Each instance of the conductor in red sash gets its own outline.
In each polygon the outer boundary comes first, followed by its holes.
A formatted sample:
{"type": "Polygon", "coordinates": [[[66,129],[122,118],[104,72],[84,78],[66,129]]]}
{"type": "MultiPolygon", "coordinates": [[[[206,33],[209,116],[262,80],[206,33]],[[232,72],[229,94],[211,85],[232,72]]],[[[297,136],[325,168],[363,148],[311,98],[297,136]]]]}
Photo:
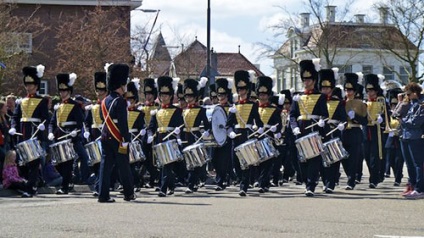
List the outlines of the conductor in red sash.
{"type": "Polygon", "coordinates": [[[115,200],[109,196],[110,178],[113,166],[116,165],[119,171],[120,179],[124,189],[124,200],[127,201],[135,200],[136,197],[134,193],[129,160],[129,148],[130,136],[128,128],[127,112],[127,103],[123,96],[126,91],[126,87],[129,74],[129,67],[124,64],[113,64],[108,67],[107,78],[107,87],[110,93],[101,103],[102,118],[106,121],[102,131],[101,139],[102,149],[102,159],[100,167],[100,188],[98,202],[105,203],[115,202],[115,200]]]}

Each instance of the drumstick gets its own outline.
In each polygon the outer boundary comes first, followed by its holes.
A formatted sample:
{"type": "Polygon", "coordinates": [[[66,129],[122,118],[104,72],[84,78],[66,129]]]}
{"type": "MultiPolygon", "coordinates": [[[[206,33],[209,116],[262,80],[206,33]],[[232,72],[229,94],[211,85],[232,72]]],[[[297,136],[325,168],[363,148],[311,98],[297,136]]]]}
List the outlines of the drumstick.
{"type": "MultiPolygon", "coordinates": [[[[37,129],[33,135],[32,135],[30,139],[33,139],[35,137],[39,130],[38,126],[37,129]]],[[[43,122],[38,125],[43,124],[47,121],[45,119],[43,122]]]]}
{"type": "MultiPolygon", "coordinates": [[[[136,137],[130,142],[134,142],[137,138],[138,140],[138,138],[141,134],[142,130],[140,130],[140,132],[136,135],[138,136],[134,136],[136,137]]],[[[131,134],[132,134],[132,133],[131,132],[131,134]]]]}
{"type": "MultiPolygon", "coordinates": [[[[176,130],[174,130],[162,139],[163,141],[167,140],[170,136],[174,134],[175,132],[174,131],[176,130]]],[[[181,129],[182,126],[183,128],[184,124],[183,124],[177,128],[181,129]]]]}
{"type": "MultiPolygon", "coordinates": [[[[268,133],[271,129],[270,127],[269,129],[264,132],[260,135],[257,137],[260,138],[268,133]]],[[[280,124],[278,123],[273,126],[277,126],[280,124]]]]}
{"type": "MultiPolygon", "coordinates": [[[[69,134],[67,134],[58,138],[57,140],[60,140],[69,136],[70,136],[70,132],[69,134]]],[[[75,130],[77,133],[81,131],[79,130],[75,130]]]]}
{"type": "MultiPolygon", "coordinates": [[[[305,130],[313,127],[319,123],[317,122],[315,123],[314,123],[306,127],[305,126],[305,130]]],[[[328,118],[327,118],[323,120],[324,122],[330,119],[328,118]]]]}
{"type": "Polygon", "coordinates": [[[203,133],[198,140],[193,144],[195,144],[199,143],[202,138],[203,138],[203,133]]]}
{"type": "MultiPolygon", "coordinates": [[[[328,136],[337,130],[339,129],[337,127],[335,128],[326,134],[326,136],[328,136]]],[[[347,123],[345,122],[341,124],[345,125],[347,123]]]]}
{"type": "Polygon", "coordinates": [[[21,133],[16,133],[13,135],[23,136],[23,134],[21,133]]]}

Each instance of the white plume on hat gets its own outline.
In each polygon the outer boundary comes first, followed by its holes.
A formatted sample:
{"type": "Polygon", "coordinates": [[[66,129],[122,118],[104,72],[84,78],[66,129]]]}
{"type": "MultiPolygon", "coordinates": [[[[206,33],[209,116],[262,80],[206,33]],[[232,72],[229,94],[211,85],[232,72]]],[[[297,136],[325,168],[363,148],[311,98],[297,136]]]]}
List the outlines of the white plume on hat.
{"type": "Polygon", "coordinates": [[[356,73],[358,76],[358,84],[361,84],[361,86],[363,82],[363,78],[364,76],[362,72],[356,72],[356,73]]]}
{"type": "Polygon", "coordinates": [[[234,80],[231,78],[227,78],[228,84],[228,89],[230,89],[231,90],[234,84],[234,80]]]}
{"type": "Polygon", "coordinates": [[[285,94],[278,94],[279,100],[278,98],[278,103],[279,105],[283,105],[285,101],[285,94]]]}
{"type": "Polygon", "coordinates": [[[201,77],[198,85],[197,86],[197,90],[201,90],[200,89],[205,87],[208,81],[208,78],[206,77],[201,77]]]}
{"type": "Polygon", "coordinates": [[[131,81],[133,82],[135,86],[138,91],[140,90],[140,79],[138,78],[133,78],[131,81]]]}
{"type": "Polygon", "coordinates": [[[238,96],[240,96],[236,93],[234,93],[233,96],[233,101],[234,103],[238,101],[238,96]]]}
{"type": "Polygon", "coordinates": [[[68,86],[73,86],[77,78],[77,75],[75,73],[71,73],[70,75],[69,73],[69,81],[68,86]]]}
{"type": "Polygon", "coordinates": [[[380,86],[383,82],[385,78],[385,76],[381,74],[376,75],[378,76],[379,80],[379,84],[380,86]]]}
{"type": "Polygon", "coordinates": [[[249,80],[251,83],[255,83],[256,81],[256,74],[254,70],[248,70],[249,76],[249,80]]]}
{"type": "Polygon", "coordinates": [[[108,70],[109,66],[110,66],[114,63],[106,63],[104,67],[105,72],[108,73],[108,70]]]}
{"type": "Polygon", "coordinates": [[[320,71],[321,67],[320,62],[320,58],[315,58],[311,60],[313,61],[312,62],[314,65],[315,69],[317,72],[320,71]]]}
{"type": "Polygon", "coordinates": [[[180,80],[180,78],[173,78],[172,85],[174,92],[175,93],[177,93],[178,89],[178,83],[180,80]]]}
{"type": "Polygon", "coordinates": [[[37,73],[37,77],[41,78],[41,76],[42,78],[45,70],[45,66],[41,64],[40,64],[36,66],[37,73]]]}
{"type": "Polygon", "coordinates": [[[339,70],[339,68],[335,67],[332,68],[332,69],[334,73],[334,77],[336,81],[337,80],[339,76],[338,74],[339,70]]]}

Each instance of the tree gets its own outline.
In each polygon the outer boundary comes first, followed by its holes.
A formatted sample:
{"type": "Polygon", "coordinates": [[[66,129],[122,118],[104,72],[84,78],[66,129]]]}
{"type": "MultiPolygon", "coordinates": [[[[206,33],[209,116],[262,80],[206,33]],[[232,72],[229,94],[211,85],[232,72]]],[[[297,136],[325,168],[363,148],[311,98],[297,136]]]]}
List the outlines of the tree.
{"type": "MultiPolygon", "coordinates": [[[[375,5],[376,8],[383,9],[386,14],[388,26],[394,26],[400,33],[393,32],[393,28],[383,27],[373,35],[370,37],[377,46],[380,45],[380,54],[383,61],[384,59],[384,53],[389,52],[405,63],[404,72],[407,72],[409,76],[409,80],[413,82],[417,82],[424,77],[424,73],[419,74],[419,65],[423,65],[423,60],[419,58],[424,45],[424,2],[420,0],[388,0],[375,5]]],[[[391,64],[387,61],[387,68],[391,64]]],[[[394,72],[399,75],[399,72],[395,71],[394,72]]]]}
{"type": "Polygon", "coordinates": [[[82,15],[76,14],[70,18],[63,18],[61,23],[58,28],[56,37],[59,39],[57,47],[57,52],[60,57],[59,61],[57,65],[56,72],[73,72],[77,74],[78,78],[74,86],[76,93],[80,93],[88,97],[95,98],[94,91],[93,76],[95,71],[103,71],[105,63],[124,63],[131,64],[133,60],[130,50],[129,17],[126,11],[118,7],[104,7],[98,6],[93,10],[85,10],[82,15]]]}
{"type": "MultiPolygon", "coordinates": [[[[4,1],[0,1],[0,83],[1,93],[4,94],[14,93],[17,95],[23,95],[25,90],[24,87],[17,87],[17,85],[22,85],[21,68],[30,62],[31,62],[32,55],[39,53],[40,44],[34,44],[32,39],[43,37],[42,33],[49,29],[49,27],[41,23],[40,19],[34,16],[39,9],[38,7],[26,17],[19,17],[12,13],[18,8],[15,4],[8,3],[4,1]],[[13,91],[7,91],[4,89],[13,89],[13,91]]],[[[40,39],[36,42],[43,42],[43,39],[40,39]]]]}

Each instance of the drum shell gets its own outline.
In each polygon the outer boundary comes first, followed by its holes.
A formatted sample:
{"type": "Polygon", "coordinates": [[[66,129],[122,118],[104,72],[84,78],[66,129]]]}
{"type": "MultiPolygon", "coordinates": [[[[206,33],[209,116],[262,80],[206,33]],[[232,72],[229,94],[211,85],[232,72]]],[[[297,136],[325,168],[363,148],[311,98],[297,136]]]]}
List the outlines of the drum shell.
{"type": "Polygon", "coordinates": [[[177,140],[173,139],[174,140],[169,140],[158,144],[153,146],[152,148],[153,152],[153,155],[156,160],[156,166],[160,168],[167,164],[183,160],[183,156],[178,146],[177,140]]]}
{"type": "Polygon", "coordinates": [[[210,157],[208,152],[206,149],[205,145],[202,143],[197,143],[199,144],[190,145],[183,149],[183,154],[186,164],[187,170],[192,170],[195,168],[203,166],[206,162],[210,161],[210,157]]]}
{"type": "Polygon", "coordinates": [[[323,147],[321,137],[319,133],[317,132],[313,132],[296,140],[295,142],[298,152],[299,156],[299,160],[302,162],[306,161],[305,160],[314,158],[320,155],[323,151],[323,147]]]}
{"type": "Polygon", "coordinates": [[[46,154],[40,143],[37,139],[33,138],[19,143],[16,146],[17,152],[19,155],[19,159],[20,157],[19,163],[23,165],[27,163],[37,159],[43,156],[46,156],[46,154]]]}
{"type": "Polygon", "coordinates": [[[258,140],[256,139],[251,139],[247,141],[234,148],[234,150],[240,162],[240,166],[242,170],[246,169],[250,166],[259,164],[261,157],[260,151],[257,146],[258,140]]]}
{"type": "Polygon", "coordinates": [[[323,146],[324,151],[322,154],[323,164],[325,167],[329,167],[330,165],[340,161],[344,159],[348,158],[349,154],[345,149],[340,139],[336,138],[324,143],[323,146]]]}
{"type": "Polygon", "coordinates": [[[101,162],[102,154],[102,149],[101,142],[100,140],[96,140],[85,145],[84,146],[88,155],[89,159],[89,164],[90,166],[94,166],[96,164],[101,162]]]}
{"type": "Polygon", "coordinates": [[[141,145],[139,141],[134,141],[129,144],[129,163],[131,164],[137,162],[142,162],[146,160],[146,158],[142,150],[142,149],[141,145]]]}
{"type": "Polygon", "coordinates": [[[72,160],[77,159],[78,155],[75,151],[73,144],[70,139],[62,141],[50,145],[50,149],[52,161],[53,165],[55,165],[72,160]]]}
{"type": "Polygon", "coordinates": [[[263,139],[262,139],[257,142],[257,147],[261,156],[259,163],[260,161],[260,163],[270,159],[278,157],[280,153],[279,152],[274,146],[271,139],[267,137],[263,139]]]}

